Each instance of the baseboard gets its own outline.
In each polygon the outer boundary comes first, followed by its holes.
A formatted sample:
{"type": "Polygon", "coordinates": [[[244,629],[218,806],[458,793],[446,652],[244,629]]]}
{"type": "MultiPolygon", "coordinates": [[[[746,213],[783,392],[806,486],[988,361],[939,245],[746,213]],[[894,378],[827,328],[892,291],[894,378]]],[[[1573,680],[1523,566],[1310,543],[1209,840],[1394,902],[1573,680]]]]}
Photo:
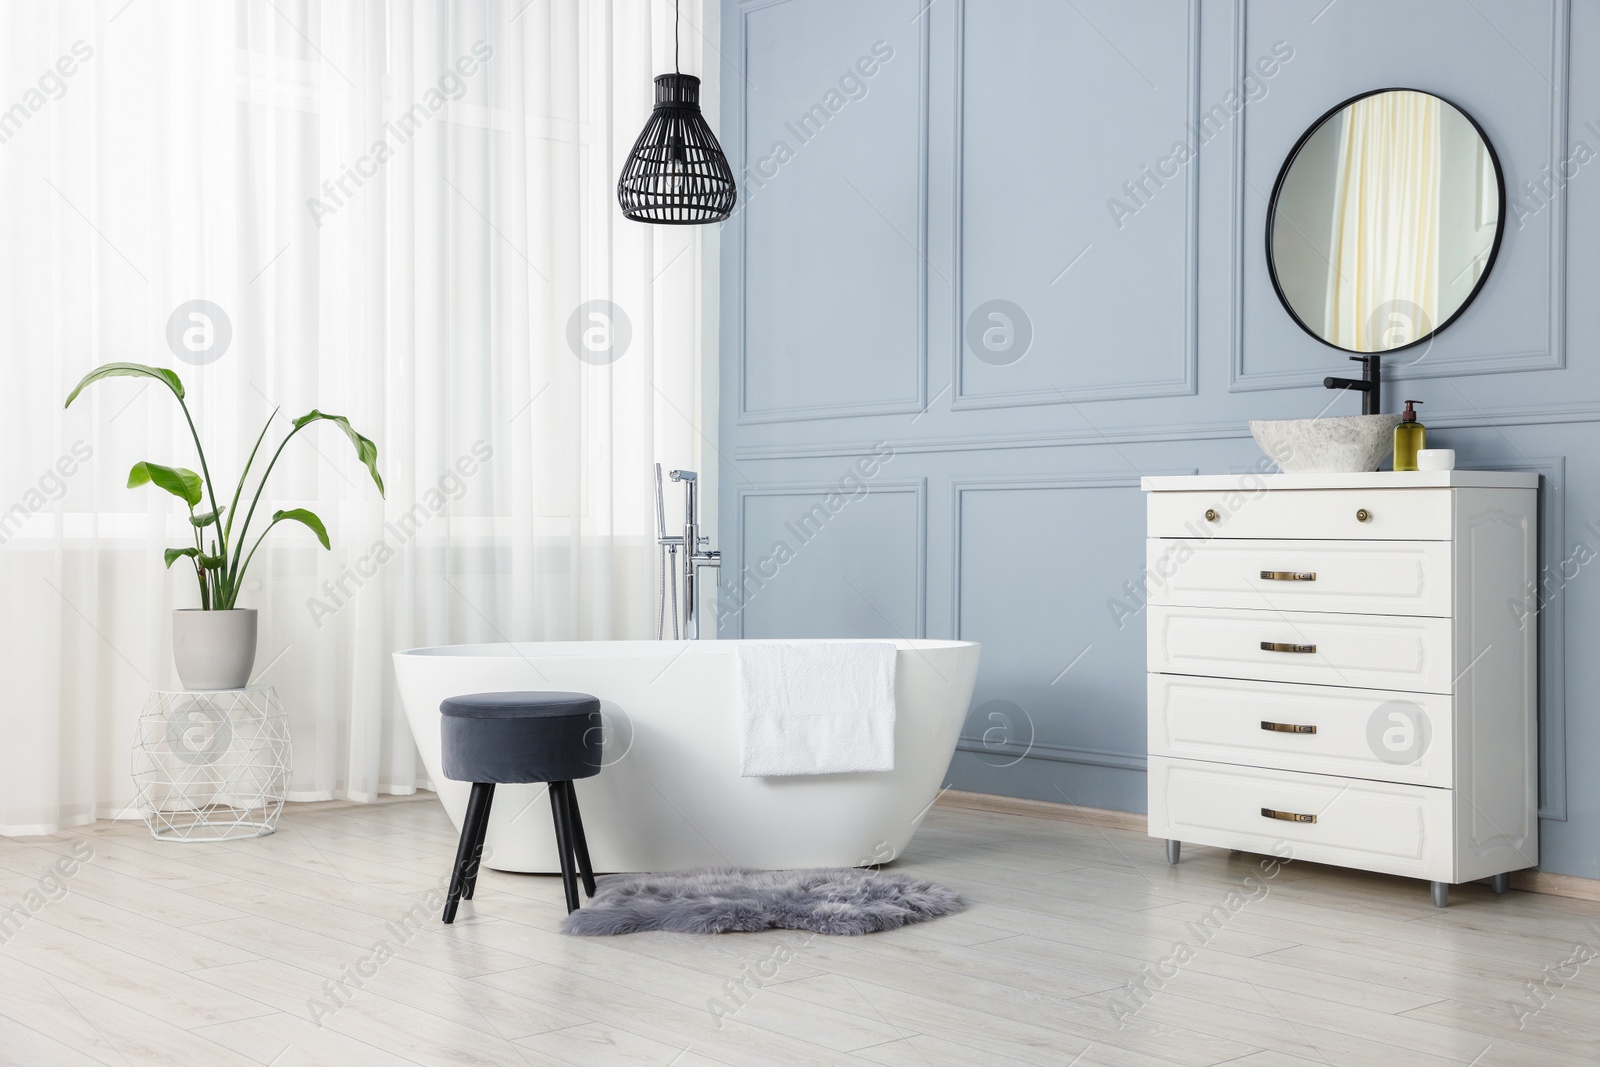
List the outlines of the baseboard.
{"type": "Polygon", "coordinates": [[[293,811],[300,812],[334,810],[344,808],[369,808],[428,800],[437,800],[432,791],[424,792],[420,786],[417,791],[406,793],[382,792],[372,795],[370,799],[362,799],[347,796],[330,798],[296,799],[291,795],[285,803],[294,805],[293,811]]]}
{"type": "MultiPolygon", "coordinates": [[[[1081,807],[1075,805],[953,790],[947,790],[936,800],[938,806],[996,813],[1058,819],[1113,827],[1143,833],[1147,832],[1147,818],[1142,814],[1081,807]]],[[[1600,880],[1533,870],[1512,873],[1512,887],[1517,890],[1589,901],[1600,902],[1600,880]]]]}
{"type": "Polygon", "coordinates": [[[996,813],[1062,819],[1114,827],[1144,833],[1147,828],[1147,817],[1141,814],[1083,807],[1075,805],[953,790],[945,790],[938,799],[937,805],[996,813]]]}
{"type": "Polygon", "coordinates": [[[1512,888],[1524,891],[1591,901],[1600,902],[1600,880],[1534,870],[1527,870],[1512,874],[1512,888]]]}

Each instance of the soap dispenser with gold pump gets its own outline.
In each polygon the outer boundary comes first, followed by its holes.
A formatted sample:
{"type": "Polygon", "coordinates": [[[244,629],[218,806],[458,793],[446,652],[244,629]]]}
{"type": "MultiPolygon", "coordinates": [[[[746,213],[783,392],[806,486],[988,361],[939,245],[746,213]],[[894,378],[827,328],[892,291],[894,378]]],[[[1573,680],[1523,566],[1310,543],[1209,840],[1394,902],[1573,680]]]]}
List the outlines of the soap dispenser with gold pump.
{"type": "Polygon", "coordinates": [[[1395,427],[1393,434],[1393,470],[1398,471],[1418,471],[1417,453],[1425,447],[1425,426],[1418,421],[1414,406],[1423,402],[1406,399],[1401,423],[1395,427]]]}

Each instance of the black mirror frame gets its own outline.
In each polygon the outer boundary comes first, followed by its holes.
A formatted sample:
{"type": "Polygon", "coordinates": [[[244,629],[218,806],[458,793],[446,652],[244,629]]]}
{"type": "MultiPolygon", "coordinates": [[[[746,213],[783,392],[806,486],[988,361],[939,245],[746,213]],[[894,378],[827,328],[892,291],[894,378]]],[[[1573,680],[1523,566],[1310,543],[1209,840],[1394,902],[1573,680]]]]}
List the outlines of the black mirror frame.
{"type": "Polygon", "coordinates": [[[1323,113],[1299,138],[1284,161],[1273,187],[1267,211],[1264,240],[1267,264],[1273,288],[1283,308],[1301,329],[1320,343],[1336,350],[1364,357],[1379,357],[1404,351],[1427,342],[1456,321],[1479,296],[1496,262],[1505,231],[1506,190],[1503,169],[1492,141],[1473,115],[1448,98],[1426,90],[1395,86],[1367,91],[1348,98],[1323,113]],[[1294,162],[1310,138],[1329,120],[1357,101],[1388,92],[1415,92],[1436,98],[1453,108],[1471,124],[1485,146],[1494,168],[1498,201],[1496,230],[1484,269],[1472,290],[1452,314],[1425,335],[1403,346],[1371,352],[1349,349],[1326,340],[1301,319],[1286,296],[1278,275],[1273,254],[1273,238],[1280,193],[1294,162]]]}

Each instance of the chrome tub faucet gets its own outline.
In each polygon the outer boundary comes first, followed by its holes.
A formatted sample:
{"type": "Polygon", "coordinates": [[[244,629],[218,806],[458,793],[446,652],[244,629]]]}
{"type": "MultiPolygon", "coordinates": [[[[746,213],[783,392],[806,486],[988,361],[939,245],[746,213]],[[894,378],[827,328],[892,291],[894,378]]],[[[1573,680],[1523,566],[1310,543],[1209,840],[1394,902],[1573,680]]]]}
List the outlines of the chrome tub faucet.
{"type": "Polygon", "coordinates": [[[658,639],[665,639],[669,581],[673,640],[680,638],[680,613],[683,638],[692,640],[700,638],[700,583],[702,568],[720,568],[720,551],[709,549],[709,538],[700,534],[698,507],[698,472],[686,470],[671,470],[669,479],[685,485],[684,521],[681,534],[667,535],[666,530],[662,468],[658,462],[655,466],[657,534],[661,572],[661,584],[658,594],[658,639]]]}

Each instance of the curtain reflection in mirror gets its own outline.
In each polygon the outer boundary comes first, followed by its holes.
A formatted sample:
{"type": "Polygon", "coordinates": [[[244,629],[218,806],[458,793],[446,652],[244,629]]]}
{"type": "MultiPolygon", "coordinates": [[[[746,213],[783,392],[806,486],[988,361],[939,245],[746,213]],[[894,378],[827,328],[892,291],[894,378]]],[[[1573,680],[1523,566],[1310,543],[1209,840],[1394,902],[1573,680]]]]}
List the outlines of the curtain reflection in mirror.
{"type": "MultiPolygon", "coordinates": [[[[1441,100],[1421,93],[1399,92],[1381,94],[1353,102],[1342,115],[1334,198],[1331,269],[1328,274],[1325,335],[1334,345],[1358,351],[1383,351],[1415,341],[1439,321],[1441,180],[1441,100]]],[[[1476,282],[1476,272],[1471,272],[1466,291],[1476,282]]]]}

